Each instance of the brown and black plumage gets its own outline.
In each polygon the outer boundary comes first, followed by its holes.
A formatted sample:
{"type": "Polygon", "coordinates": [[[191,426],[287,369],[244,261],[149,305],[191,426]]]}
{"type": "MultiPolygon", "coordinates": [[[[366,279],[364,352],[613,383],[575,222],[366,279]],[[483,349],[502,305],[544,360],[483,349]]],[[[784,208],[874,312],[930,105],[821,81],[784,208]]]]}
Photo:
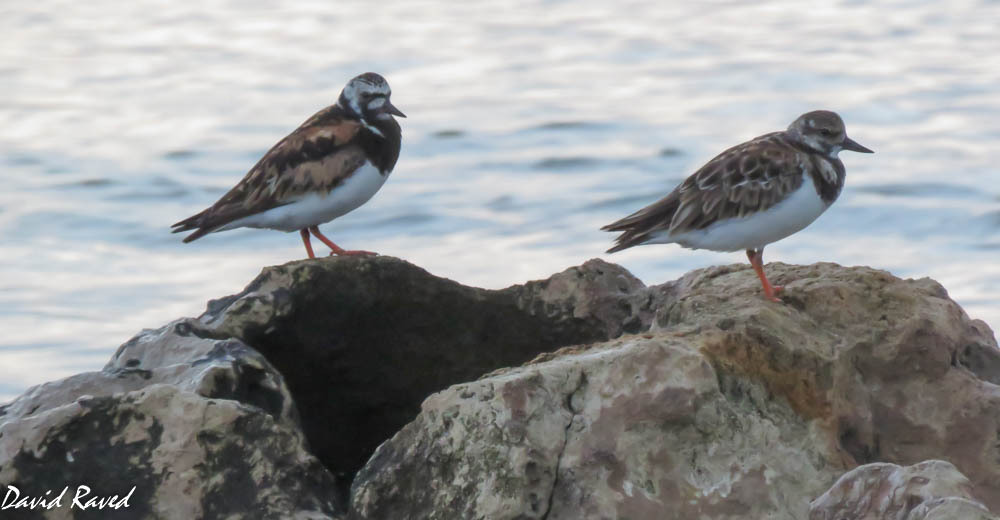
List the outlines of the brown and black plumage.
{"type": "Polygon", "coordinates": [[[658,243],[677,243],[684,247],[726,251],[745,249],[761,279],[768,297],[776,299],[762,271],[762,253],[764,246],[801,230],[813,221],[834,202],[842,190],[846,176],[845,167],[837,155],[842,149],[868,153],[872,151],[847,137],[842,119],[832,111],[814,111],[800,116],[785,131],[766,134],[726,150],[708,162],[662,199],[601,229],[620,233],[609,253],[638,245],[658,243]]]}
{"type": "Polygon", "coordinates": [[[401,147],[401,130],[393,115],[404,117],[389,101],[391,93],[385,80],[377,74],[365,73],[351,80],[341,93],[337,103],[320,111],[275,145],[253,166],[241,181],[209,208],[172,226],[173,232],[194,231],[183,240],[188,243],[209,233],[242,227],[266,228],[287,231],[300,231],[309,256],[314,257],[308,236],[310,232],[329,246],[337,254],[367,253],[341,249],[319,232],[318,226],[357,208],[377,192],[396,164],[401,147]]]}

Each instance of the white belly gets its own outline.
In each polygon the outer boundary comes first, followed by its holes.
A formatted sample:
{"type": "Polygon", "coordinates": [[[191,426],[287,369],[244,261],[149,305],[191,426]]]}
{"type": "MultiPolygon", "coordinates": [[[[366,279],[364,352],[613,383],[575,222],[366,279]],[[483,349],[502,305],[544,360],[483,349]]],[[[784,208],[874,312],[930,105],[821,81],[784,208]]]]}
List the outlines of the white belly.
{"type": "Polygon", "coordinates": [[[296,201],[264,212],[239,219],[215,231],[221,231],[240,227],[265,228],[286,231],[294,231],[328,222],[359,207],[369,200],[382,186],[389,175],[383,175],[371,163],[367,162],[328,194],[308,193],[296,201]]]}
{"type": "Polygon", "coordinates": [[[733,251],[759,248],[782,239],[803,229],[821,215],[829,207],[822,201],[815,188],[811,175],[805,174],[802,186],[784,200],[766,211],[740,218],[735,218],[715,223],[704,229],[672,235],[663,234],[643,243],[676,243],[692,249],[705,249],[717,251],[733,251]]]}

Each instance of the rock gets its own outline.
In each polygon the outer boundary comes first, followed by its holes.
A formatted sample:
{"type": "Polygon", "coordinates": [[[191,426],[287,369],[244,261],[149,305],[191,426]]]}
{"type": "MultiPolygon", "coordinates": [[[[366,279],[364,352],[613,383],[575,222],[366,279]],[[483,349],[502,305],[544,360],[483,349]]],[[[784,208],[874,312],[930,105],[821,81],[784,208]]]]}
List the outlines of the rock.
{"type": "Polygon", "coordinates": [[[996,517],[979,502],[960,498],[948,497],[940,499],[931,500],[915,509],[911,514],[912,520],[996,520],[996,517]]]}
{"type": "Polygon", "coordinates": [[[932,519],[971,520],[994,520],[995,518],[984,505],[974,498],[971,482],[951,464],[945,461],[931,460],[906,467],[885,463],[874,463],[858,467],[842,476],[832,488],[811,503],[809,520],[867,519],[872,520],[928,520],[932,519]]]}
{"type": "Polygon", "coordinates": [[[170,384],[206,397],[232,399],[259,407],[294,428],[298,423],[298,414],[283,378],[264,357],[238,340],[229,339],[219,340],[205,339],[194,334],[188,320],[181,319],[156,330],[146,330],[122,345],[102,371],[85,373],[33,387],[3,409],[9,417],[21,417],[73,402],[81,395],[106,396],[139,389],[157,383],[170,384]]]}
{"type": "Polygon", "coordinates": [[[558,358],[455,387],[428,398],[419,417],[379,449],[356,479],[351,506],[359,518],[551,518],[764,518],[793,509],[803,481],[814,482],[823,475],[808,459],[815,455],[807,427],[778,403],[769,404],[763,386],[747,383],[730,395],[723,394],[711,364],[681,340],[665,336],[630,338],[580,353],[567,353],[558,358]]]}
{"type": "Polygon", "coordinates": [[[596,259],[543,280],[501,290],[474,289],[430,274],[416,266],[391,257],[346,257],[296,262],[265,269],[242,293],[210,303],[208,310],[194,325],[200,335],[222,339],[237,338],[258,350],[283,373],[302,415],[305,432],[319,459],[339,477],[345,495],[355,472],[364,464],[377,446],[417,416],[421,401],[431,393],[502,367],[519,365],[542,353],[567,345],[604,340],[624,332],[646,329],[653,320],[656,296],[623,268],[596,259]]]}
{"type": "MultiPolygon", "coordinates": [[[[23,495],[37,496],[71,487],[60,508],[50,510],[48,518],[72,518],[75,510],[69,507],[79,485],[89,486],[95,496],[125,495],[134,487],[126,509],[106,513],[127,518],[222,518],[231,515],[273,515],[300,518],[338,518],[345,508],[331,492],[335,479],[310,452],[299,426],[295,406],[281,376],[261,355],[235,339],[215,340],[198,337],[183,319],[157,330],[145,331],[122,346],[103,371],[81,374],[33,388],[0,411],[0,483],[15,485],[23,495]]],[[[3,512],[29,514],[30,510],[10,510],[3,512]]]]}
{"type": "Polygon", "coordinates": [[[0,481],[33,490],[95,482],[100,493],[122,493],[135,484],[129,516],[172,518],[271,517],[361,519],[800,518],[989,518],[1000,506],[1000,349],[986,324],[969,318],[932,280],[903,280],[866,267],[767,265],[772,281],[786,286],[783,305],[761,299],[758,279],[747,265],[696,270],[673,282],[648,288],[622,268],[596,259],[543,280],[501,290],[483,290],[441,279],[396,258],[322,258],[266,268],[242,293],[211,302],[204,315],[143,333],[122,346],[105,369],[37,387],[0,410],[0,481]]]}
{"type": "Polygon", "coordinates": [[[948,459],[970,478],[971,489],[989,508],[1000,508],[1000,454],[995,437],[1000,428],[1000,396],[993,382],[1000,376],[996,340],[983,322],[969,319],[938,284],[930,280],[901,280],[879,270],[822,264],[796,267],[773,263],[767,267],[774,282],[786,285],[785,305],[762,300],[757,279],[747,266],[730,266],[694,271],[677,282],[642,290],[660,303],[651,332],[596,344],[566,348],[529,364],[451,387],[426,399],[417,418],[379,448],[353,481],[351,513],[361,518],[805,518],[809,501],[824,492],[844,471],[875,460],[909,465],[932,458],[948,459]]]}

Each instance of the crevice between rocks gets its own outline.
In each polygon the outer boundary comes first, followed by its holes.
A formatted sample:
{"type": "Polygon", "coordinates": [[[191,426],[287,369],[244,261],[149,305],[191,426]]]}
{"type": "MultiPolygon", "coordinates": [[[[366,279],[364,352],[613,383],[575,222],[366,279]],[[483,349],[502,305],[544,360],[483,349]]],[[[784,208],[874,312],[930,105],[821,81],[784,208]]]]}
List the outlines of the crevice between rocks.
{"type": "Polygon", "coordinates": [[[569,413],[570,411],[570,417],[564,429],[564,435],[563,442],[558,454],[554,470],[552,486],[548,497],[546,510],[541,517],[541,520],[547,520],[552,510],[555,495],[557,491],[559,483],[559,475],[563,457],[569,441],[570,432],[576,418],[580,412],[574,405],[573,400],[577,393],[586,388],[587,384],[586,372],[581,371],[575,388],[564,398],[564,406],[569,413]]]}

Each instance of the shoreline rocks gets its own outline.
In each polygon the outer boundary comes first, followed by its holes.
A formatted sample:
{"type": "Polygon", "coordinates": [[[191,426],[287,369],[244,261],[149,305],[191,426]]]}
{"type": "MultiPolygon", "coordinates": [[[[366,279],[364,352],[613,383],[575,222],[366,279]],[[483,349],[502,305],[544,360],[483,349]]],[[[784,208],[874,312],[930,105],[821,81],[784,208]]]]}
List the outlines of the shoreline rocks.
{"type": "Polygon", "coordinates": [[[771,279],[786,286],[783,306],[760,299],[757,279],[747,265],[698,269],[673,282],[647,287],[621,267],[596,259],[543,280],[494,291],[463,286],[395,258],[324,258],[267,268],[240,294],[209,302],[207,313],[144,332],[122,346],[104,370],[36,387],[0,410],[0,483],[27,482],[55,487],[68,452],[77,460],[113,453],[115,464],[91,464],[78,478],[96,478],[120,465],[142,483],[133,500],[141,517],[189,518],[163,506],[176,499],[179,511],[210,517],[265,511],[300,518],[873,518],[987,518],[1000,508],[1000,349],[986,324],[969,318],[932,279],[906,280],[866,267],[767,265],[771,279]],[[918,499],[861,514],[858,482],[922,482],[918,499]],[[211,484],[190,493],[199,477],[211,484]]]}

